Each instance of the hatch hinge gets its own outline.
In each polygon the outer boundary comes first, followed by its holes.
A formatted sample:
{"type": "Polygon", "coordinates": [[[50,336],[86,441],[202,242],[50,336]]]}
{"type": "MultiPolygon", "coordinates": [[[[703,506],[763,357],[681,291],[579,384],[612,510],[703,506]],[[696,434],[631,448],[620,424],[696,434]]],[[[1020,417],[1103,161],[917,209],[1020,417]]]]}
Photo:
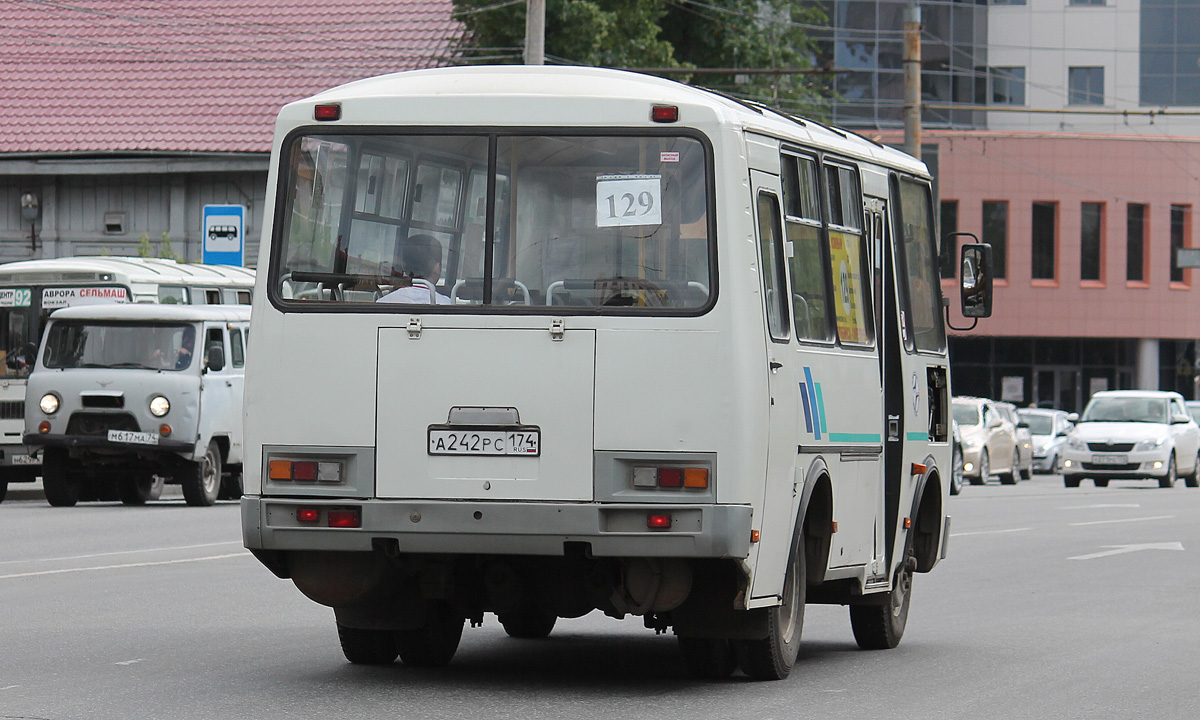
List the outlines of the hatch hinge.
{"type": "Polygon", "coordinates": [[[549,329],[552,341],[563,341],[565,330],[565,321],[561,318],[553,318],[549,329]]]}
{"type": "Polygon", "coordinates": [[[422,329],[421,318],[413,316],[409,320],[407,328],[409,339],[419,339],[422,329]]]}

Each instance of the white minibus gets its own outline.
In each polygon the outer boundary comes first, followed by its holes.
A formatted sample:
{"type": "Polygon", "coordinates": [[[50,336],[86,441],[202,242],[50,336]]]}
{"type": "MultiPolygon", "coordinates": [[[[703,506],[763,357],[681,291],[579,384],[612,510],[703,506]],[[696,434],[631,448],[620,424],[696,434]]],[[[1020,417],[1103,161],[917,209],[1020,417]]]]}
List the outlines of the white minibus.
{"type": "MultiPolygon", "coordinates": [[[[246,366],[244,543],[270,570],[333,611],[343,652],[353,663],[439,665],[451,661],[468,619],[473,627],[492,613],[512,637],[543,638],[559,619],[600,611],[613,617],[641,616],[648,628],[676,633],[687,669],[699,677],[784,678],[795,663],[806,603],[847,604],[855,637],[863,648],[893,648],[905,630],[914,574],[931,571],[945,552],[951,459],[949,372],[930,177],[922,162],[856,135],[671,81],[611,70],[504,66],[427,69],[359,81],[283,107],[277,121],[268,191],[274,213],[265,231],[252,323],[257,345],[246,366]]],[[[990,313],[987,254],[977,245],[965,259],[964,315],[990,313]]]]}
{"type": "Polygon", "coordinates": [[[20,261],[0,264],[0,502],[4,499],[9,482],[34,482],[41,473],[40,460],[27,454],[23,442],[26,379],[33,367],[44,327],[51,312],[62,307],[109,303],[250,304],[254,281],[254,270],[241,267],[182,263],[167,259],[106,256],[89,256],[20,261]]]}

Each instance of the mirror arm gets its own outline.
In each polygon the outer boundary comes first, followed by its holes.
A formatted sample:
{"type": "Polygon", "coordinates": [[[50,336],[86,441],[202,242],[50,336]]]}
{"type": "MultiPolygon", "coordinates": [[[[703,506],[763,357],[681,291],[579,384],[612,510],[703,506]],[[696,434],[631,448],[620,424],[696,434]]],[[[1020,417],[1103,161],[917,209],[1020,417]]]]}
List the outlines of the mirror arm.
{"type": "Polygon", "coordinates": [[[945,318],[945,325],[952,330],[963,332],[970,331],[974,329],[977,326],[979,318],[973,318],[973,321],[971,325],[966,327],[957,327],[952,324],[950,312],[950,299],[943,296],[943,307],[945,318]]]}

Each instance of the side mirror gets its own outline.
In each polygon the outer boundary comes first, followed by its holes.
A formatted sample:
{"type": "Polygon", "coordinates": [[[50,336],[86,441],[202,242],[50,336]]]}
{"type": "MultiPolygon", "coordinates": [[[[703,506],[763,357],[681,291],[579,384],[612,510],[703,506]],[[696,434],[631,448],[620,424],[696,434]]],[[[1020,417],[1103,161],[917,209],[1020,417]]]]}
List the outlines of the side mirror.
{"type": "Polygon", "coordinates": [[[1079,415],[1076,413],[1070,413],[1067,417],[1068,422],[1073,424],[1079,422],[1079,415]]]}
{"type": "Polygon", "coordinates": [[[961,246],[961,268],[960,277],[961,313],[966,318],[988,318],[992,313],[993,287],[992,264],[992,247],[985,243],[974,243],[961,246]]]}
{"type": "Polygon", "coordinates": [[[218,372],[222,370],[225,365],[223,347],[215,345],[208,349],[206,357],[206,370],[211,371],[218,372]]]}
{"type": "Polygon", "coordinates": [[[1001,418],[997,417],[993,417],[989,420],[988,427],[991,428],[997,428],[1002,426],[1003,422],[1001,418]]]}
{"type": "Polygon", "coordinates": [[[1172,424],[1186,424],[1192,421],[1189,415],[1181,415],[1177,414],[1172,416],[1172,424]]]}

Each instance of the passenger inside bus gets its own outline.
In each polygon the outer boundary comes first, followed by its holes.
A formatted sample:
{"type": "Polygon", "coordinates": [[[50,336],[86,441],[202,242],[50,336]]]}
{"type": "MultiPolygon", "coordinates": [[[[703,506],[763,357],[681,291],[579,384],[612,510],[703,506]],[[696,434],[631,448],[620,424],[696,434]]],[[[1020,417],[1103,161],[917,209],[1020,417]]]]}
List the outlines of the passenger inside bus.
{"type": "Polygon", "coordinates": [[[442,272],[442,247],[440,241],[431,235],[421,234],[409,237],[400,249],[400,268],[403,275],[400,279],[400,287],[381,297],[377,302],[390,303],[431,304],[431,292],[436,299],[436,304],[451,304],[450,298],[435,289],[442,272]]]}

